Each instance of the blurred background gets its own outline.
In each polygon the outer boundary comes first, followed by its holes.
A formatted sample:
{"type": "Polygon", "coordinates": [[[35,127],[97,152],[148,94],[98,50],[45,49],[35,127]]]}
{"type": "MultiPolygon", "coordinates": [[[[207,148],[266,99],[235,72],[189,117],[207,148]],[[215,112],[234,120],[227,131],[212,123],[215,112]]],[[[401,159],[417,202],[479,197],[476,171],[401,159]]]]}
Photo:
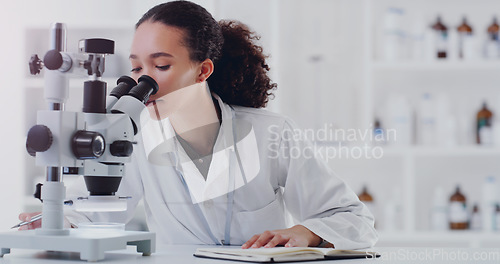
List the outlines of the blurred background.
{"type": "MultiPolygon", "coordinates": [[[[235,19],[244,22],[261,37],[260,43],[268,57],[272,78],[278,85],[274,100],[269,101],[268,110],[290,116],[303,131],[313,131],[313,141],[320,152],[337,153],[325,158],[326,162],[371,208],[376,217],[376,227],[380,232],[379,246],[423,246],[496,247],[500,241],[499,177],[500,173],[500,53],[498,21],[500,2],[493,0],[307,0],[196,0],[218,19],[235,19]],[[323,132],[334,136],[320,137],[323,132]]],[[[27,63],[32,54],[44,54],[49,45],[49,30],[51,22],[67,23],[67,50],[76,52],[79,39],[97,37],[113,39],[116,43],[116,54],[107,57],[105,79],[111,87],[118,77],[130,73],[128,57],[135,24],[144,12],[161,1],[147,0],[143,1],[121,0],[96,1],[31,0],[2,3],[4,14],[0,19],[2,62],[0,72],[3,81],[0,100],[3,147],[0,153],[0,164],[3,169],[0,197],[2,206],[0,229],[5,230],[17,223],[17,214],[22,211],[38,211],[42,205],[32,197],[35,184],[44,180],[44,168],[34,166],[35,160],[25,152],[26,131],[35,123],[37,110],[47,108],[43,98],[43,75],[30,76],[27,63]]],[[[70,80],[70,97],[66,109],[79,111],[81,107],[83,78],[70,80]]],[[[143,228],[142,217],[138,211],[138,217],[129,228],[143,228]]]]}

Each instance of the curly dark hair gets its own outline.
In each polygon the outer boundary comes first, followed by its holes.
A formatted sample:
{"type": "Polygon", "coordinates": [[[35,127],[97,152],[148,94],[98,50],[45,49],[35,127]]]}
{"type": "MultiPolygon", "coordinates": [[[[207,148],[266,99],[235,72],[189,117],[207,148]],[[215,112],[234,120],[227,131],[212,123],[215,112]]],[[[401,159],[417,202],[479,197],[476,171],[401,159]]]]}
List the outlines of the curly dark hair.
{"type": "Polygon", "coordinates": [[[261,39],[245,25],[237,21],[223,21],[217,22],[207,10],[197,4],[187,1],[174,1],[157,5],[146,12],[136,24],[136,28],[146,21],[158,22],[184,30],[185,36],[183,43],[188,48],[191,60],[200,62],[210,58],[214,63],[214,71],[207,81],[211,90],[220,96],[222,100],[228,104],[257,108],[265,107],[277,84],[272,82],[267,74],[270,69],[266,62],[267,57],[263,53],[263,48],[253,42],[261,39]]]}

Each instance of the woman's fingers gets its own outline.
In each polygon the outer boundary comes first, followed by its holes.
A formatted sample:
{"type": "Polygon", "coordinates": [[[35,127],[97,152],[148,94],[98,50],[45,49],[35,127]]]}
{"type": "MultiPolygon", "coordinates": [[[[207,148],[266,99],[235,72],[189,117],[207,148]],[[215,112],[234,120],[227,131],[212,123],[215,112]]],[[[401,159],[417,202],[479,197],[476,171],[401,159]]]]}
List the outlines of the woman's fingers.
{"type": "Polygon", "coordinates": [[[37,220],[37,221],[31,223],[27,225],[29,229],[36,229],[41,227],[41,220],[37,220]]]}
{"type": "Polygon", "coordinates": [[[31,220],[32,217],[41,213],[42,212],[25,213],[27,212],[19,214],[18,219],[19,217],[19,220],[23,221],[27,221],[31,220]]]}
{"type": "Polygon", "coordinates": [[[307,247],[308,245],[307,241],[303,239],[301,239],[291,238],[285,245],[285,247],[307,247]]]}
{"type": "MultiPolygon", "coordinates": [[[[26,230],[40,228],[41,226],[41,220],[42,219],[38,220],[29,224],[19,227],[18,231],[19,230],[26,230]]],[[[20,221],[26,221],[24,222],[30,221],[32,217],[39,214],[41,212],[36,212],[32,213],[20,213],[18,217],[20,221]]]]}
{"type": "Polygon", "coordinates": [[[278,233],[274,235],[274,237],[263,247],[269,248],[276,247],[274,246],[280,245],[284,245],[289,241],[289,237],[285,235],[283,235],[279,233],[278,233]]]}
{"type": "Polygon", "coordinates": [[[267,244],[275,235],[275,233],[270,231],[265,231],[265,232],[261,234],[259,238],[251,247],[252,248],[259,248],[267,244]]]}
{"type": "Polygon", "coordinates": [[[30,221],[28,220],[32,218],[31,217],[30,213],[20,213],[18,217],[20,221],[30,221]]]}
{"type": "Polygon", "coordinates": [[[253,243],[261,236],[259,235],[254,235],[253,237],[252,235],[252,239],[251,237],[247,242],[242,245],[242,248],[245,249],[246,249],[253,245],[253,243]]]}
{"type": "Polygon", "coordinates": [[[305,227],[300,225],[295,226],[290,228],[278,230],[271,231],[267,231],[259,235],[255,235],[242,246],[243,249],[250,248],[259,248],[263,246],[267,248],[274,247],[278,245],[283,245],[286,247],[299,247],[316,246],[321,242],[321,238],[315,234],[305,227]]]}
{"type": "MultiPolygon", "coordinates": [[[[247,242],[246,244],[246,248],[259,248],[266,244],[274,237],[274,233],[270,231],[265,231],[265,232],[259,235],[257,235],[257,239],[252,243],[247,242]]],[[[253,240],[253,239],[255,236],[250,239],[253,240]]]]}

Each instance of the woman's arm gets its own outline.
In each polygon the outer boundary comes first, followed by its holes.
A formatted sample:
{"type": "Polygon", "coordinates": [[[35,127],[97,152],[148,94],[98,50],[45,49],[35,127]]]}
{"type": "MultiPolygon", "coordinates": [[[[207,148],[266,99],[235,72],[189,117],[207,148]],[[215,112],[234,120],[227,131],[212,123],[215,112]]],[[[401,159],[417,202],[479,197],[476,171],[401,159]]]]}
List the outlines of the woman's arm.
{"type": "Polygon", "coordinates": [[[331,243],[337,248],[348,249],[366,248],[374,245],[378,238],[377,234],[374,228],[374,220],[373,216],[352,190],[334,173],[320,157],[315,155],[313,146],[310,142],[301,140],[293,135],[295,127],[291,121],[287,120],[284,124],[281,132],[282,138],[279,147],[279,158],[278,184],[284,188],[283,196],[286,208],[299,224],[289,229],[267,231],[253,237],[242,246],[245,248],[252,247],[284,245],[293,246],[316,246],[324,241],[331,243]]]}
{"type": "Polygon", "coordinates": [[[278,182],[285,188],[284,199],[287,209],[299,223],[323,239],[333,244],[338,248],[346,249],[365,248],[373,246],[378,241],[378,236],[374,228],[374,217],[365,205],[359,201],[357,196],[334,172],[319,155],[315,155],[313,146],[309,141],[299,140],[291,135],[296,127],[291,121],[287,121],[284,126],[285,134],[289,133],[282,141],[281,147],[285,153],[295,149],[300,150],[301,155],[288,155],[280,159],[281,167],[285,173],[281,173],[282,177],[278,182]]]}

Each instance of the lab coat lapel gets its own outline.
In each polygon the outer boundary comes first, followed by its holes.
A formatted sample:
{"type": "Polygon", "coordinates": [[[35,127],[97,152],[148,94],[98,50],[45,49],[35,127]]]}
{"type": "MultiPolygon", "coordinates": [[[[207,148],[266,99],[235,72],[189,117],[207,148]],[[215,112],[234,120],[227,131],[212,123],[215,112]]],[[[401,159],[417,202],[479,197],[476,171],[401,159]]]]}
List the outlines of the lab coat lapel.
{"type": "Polygon", "coordinates": [[[237,164],[230,164],[231,158],[230,158],[234,149],[234,136],[232,132],[233,130],[233,109],[228,105],[223,103],[220,97],[216,93],[211,93],[218,102],[221,112],[222,123],[214,147],[214,151],[207,178],[207,180],[204,192],[204,197],[206,200],[215,198],[226,194],[234,189],[233,186],[229,186],[229,178],[235,176],[230,174],[235,172],[230,170],[231,166],[235,166],[237,164]]]}
{"type": "Polygon", "coordinates": [[[182,173],[181,177],[183,177],[189,189],[189,191],[193,203],[198,203],[203,201],[203,192],[206,187],[206,183],[204,178],[194,163],[189,157],[178,141],[177,139],[173,139],[176,141],[176,147],[177,151],[176,152],[179,156],[181,161],[180,165],[182,168],[183,173],[182,173]]]}
{"type": "Polygon", "coordinates": [[[231,177],[234,181],[228,190],[226,185],[225,193],[235,190],[245,185],[254,179],[258,174],[260,170],[260,157],[254,127],[250,126],[248,129],[248,123],[245,123],[245,120],[238,120],[235,116],[235,111],[232,106],[225,104],[217,94],[213,93],[211,94],[217,99],[221,109],[221,113],[223,120],[221,130],[225,133],[224,138],[219,141],[224,141],[224,148],[226,152],[225,162],[226,161],[228,167],[224,169],[228,172],[230,167],[232,169],[231,174],[225,178],[231,177]],[[240,139],[238,139],[238,134],[240,135],[240,139]]]}
{"type": "Polygon", "coordinates": [[[215,94],[212,95],[218,100],[221,110],[222,122],[213,148],[214,152],[212,158],[209,168],[206,180],[200,172],[192,160],[188,156],[184,149],[180,146],[179,142],[175,139],[178,151],[181,158],[181,165],[184,172],[183,176],[190,191],[193,203],[198,203],[216,198],[225,194],[233,189],[229,189],[230,165],[230,151],[233,149],[232,142],[234,142],[232,130],[233,130],[232,123],[233,113],[231,107],[223,103],[221,99],[215,94]]]}
{"type": "MultiPolygon", "coordinates": [[[[232,131],[232,110],[228,105],[224,104],[220,98],[217,95],[213,96],[217,99],[221,108],[222,123],[213,148],[212,160],[211,160],[206,181],[205,180],[193,162],[189,160],[189,162],[183,163],[183,169],[185,169],[185,178],[190,190],[193,201],[198,203],[224,195],[229,191],[229,182],[230,154],[229,150],[233,148],[227,142],[233,142],[233,134],[227,131],[232,131]],[[193,174],[188,174],[187,169],[188,171],[193,174]]],[[[187,156],[184,150],[182,154],[187,156]]]]}

